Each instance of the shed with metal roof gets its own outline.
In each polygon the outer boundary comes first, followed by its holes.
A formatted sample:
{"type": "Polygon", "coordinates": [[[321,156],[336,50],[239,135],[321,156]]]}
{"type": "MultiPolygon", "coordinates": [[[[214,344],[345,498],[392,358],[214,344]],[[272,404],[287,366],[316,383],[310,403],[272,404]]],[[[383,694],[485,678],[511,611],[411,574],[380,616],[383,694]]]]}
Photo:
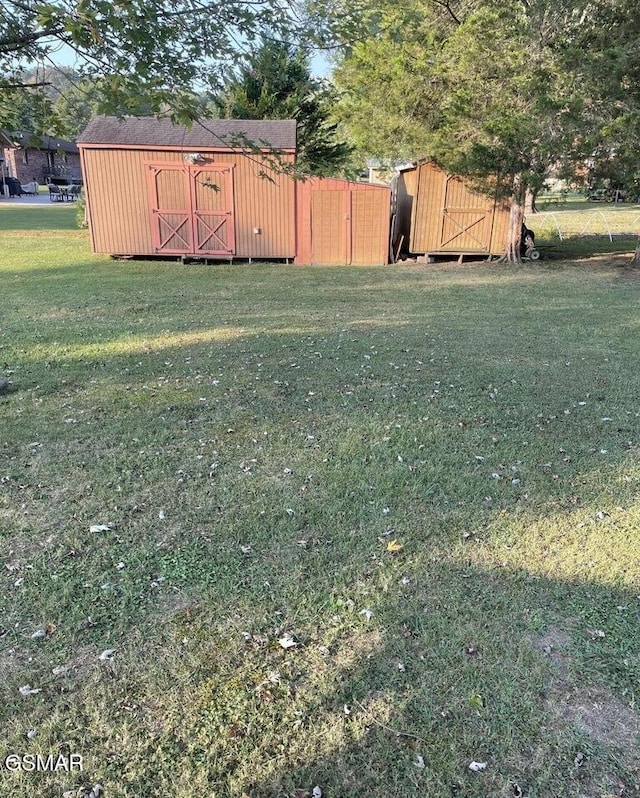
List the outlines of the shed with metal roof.
{"type": "Polygon", "coordinates": [[[295,184],[286,169],[295,163],[296,129],[295,120],[202,120],[189,128],[173,124],[169,119],[96,117],[78,138],[85,188],[91,240],[94,251],[117,255],[164,255],[203,258],[282,259],[295,258],[295,184]]]}

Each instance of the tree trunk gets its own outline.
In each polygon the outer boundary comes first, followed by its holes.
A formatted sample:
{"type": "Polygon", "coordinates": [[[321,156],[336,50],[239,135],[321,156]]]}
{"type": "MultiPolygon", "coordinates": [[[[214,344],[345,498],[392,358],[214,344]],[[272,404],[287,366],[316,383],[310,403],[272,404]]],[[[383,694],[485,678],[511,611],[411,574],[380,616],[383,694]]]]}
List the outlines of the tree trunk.
{"type": "Polygon", "coordinates": [[[525,196],[525,200],[524,211],[525,215],[532,215],[537,213],[536,200],[538,191],[530,188],[527,188],[525,196]]]}
{"type": "Polygon", "coordinates": [[[522,228],[524,215],[523,208],[526,187],[523,183],[521,175],[515,175],[512,184],[512,193],[510,199],[510,214],[507,241],[505,255],[501,258],[501,262],[522,263],[520,248],[522,228]]]}

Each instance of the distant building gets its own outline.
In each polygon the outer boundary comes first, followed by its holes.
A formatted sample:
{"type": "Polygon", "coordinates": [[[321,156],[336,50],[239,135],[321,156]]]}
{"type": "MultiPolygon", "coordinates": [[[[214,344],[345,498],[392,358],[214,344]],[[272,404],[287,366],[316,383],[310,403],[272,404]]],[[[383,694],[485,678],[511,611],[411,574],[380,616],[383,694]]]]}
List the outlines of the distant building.
{"type": "Polygon", "coordinates": [[[391,185],[394,178],[401,169],[413,166],[413,163],[405,160],[397,160],[381,161],[369,158],[366,162],[366,170],[363,175],[364,179],[371,183],[391,185]]]}
{"type": "Polygon", "coordinates": [[[16,179],[23,184],[36,180],[41,184],[52,183],[62,184],[76,182],[81,182],[81,172],[79,150],[74,142],[49,136],[37,137],[25,132],[15,132],[1,131],[0,146],[3,150],[5,174],[16,179]]]}

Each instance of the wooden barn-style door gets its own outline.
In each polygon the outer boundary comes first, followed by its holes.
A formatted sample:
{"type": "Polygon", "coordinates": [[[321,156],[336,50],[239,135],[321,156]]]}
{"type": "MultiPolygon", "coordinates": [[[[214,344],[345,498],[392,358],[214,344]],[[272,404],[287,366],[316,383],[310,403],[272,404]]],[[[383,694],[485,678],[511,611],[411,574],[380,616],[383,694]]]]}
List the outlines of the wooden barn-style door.
{"type": "Polygon", "coordinates": [[[443,197],[442,221],[440,232],[439,250],[456,252],[473,251],[490,252],[493,215],[493,208],[486,197],[469,191],[459,178],[446,176],[443,197]]]}
{"type": "Polygon", "coordinates": [[[235,237],[233,183],[233,165],[215,165],[195,166],[170,163],[147,164],[152,237],[154,250],[157,254],[226,256],[235,255],[235,237]]]}

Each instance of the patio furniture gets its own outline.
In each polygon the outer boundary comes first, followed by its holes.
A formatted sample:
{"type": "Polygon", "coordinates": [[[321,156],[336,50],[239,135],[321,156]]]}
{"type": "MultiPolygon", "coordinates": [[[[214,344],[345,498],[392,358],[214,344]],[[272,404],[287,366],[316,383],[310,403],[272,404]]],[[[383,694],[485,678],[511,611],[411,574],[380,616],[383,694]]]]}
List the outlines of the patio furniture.
{"type": "Polygon", "coordinates": [[[48,186],[49,192],[49,197],[51,202],[64,201],[64,196],[59,186],[58,186],[52,184],[48,186]]]}
{"type": "Polygon", "coordinates": [[[38,195],[39,185],[37,181],[32,181],[24,185],[21,185],[21,189],[23,194],[32,195],[38,195]]]}

